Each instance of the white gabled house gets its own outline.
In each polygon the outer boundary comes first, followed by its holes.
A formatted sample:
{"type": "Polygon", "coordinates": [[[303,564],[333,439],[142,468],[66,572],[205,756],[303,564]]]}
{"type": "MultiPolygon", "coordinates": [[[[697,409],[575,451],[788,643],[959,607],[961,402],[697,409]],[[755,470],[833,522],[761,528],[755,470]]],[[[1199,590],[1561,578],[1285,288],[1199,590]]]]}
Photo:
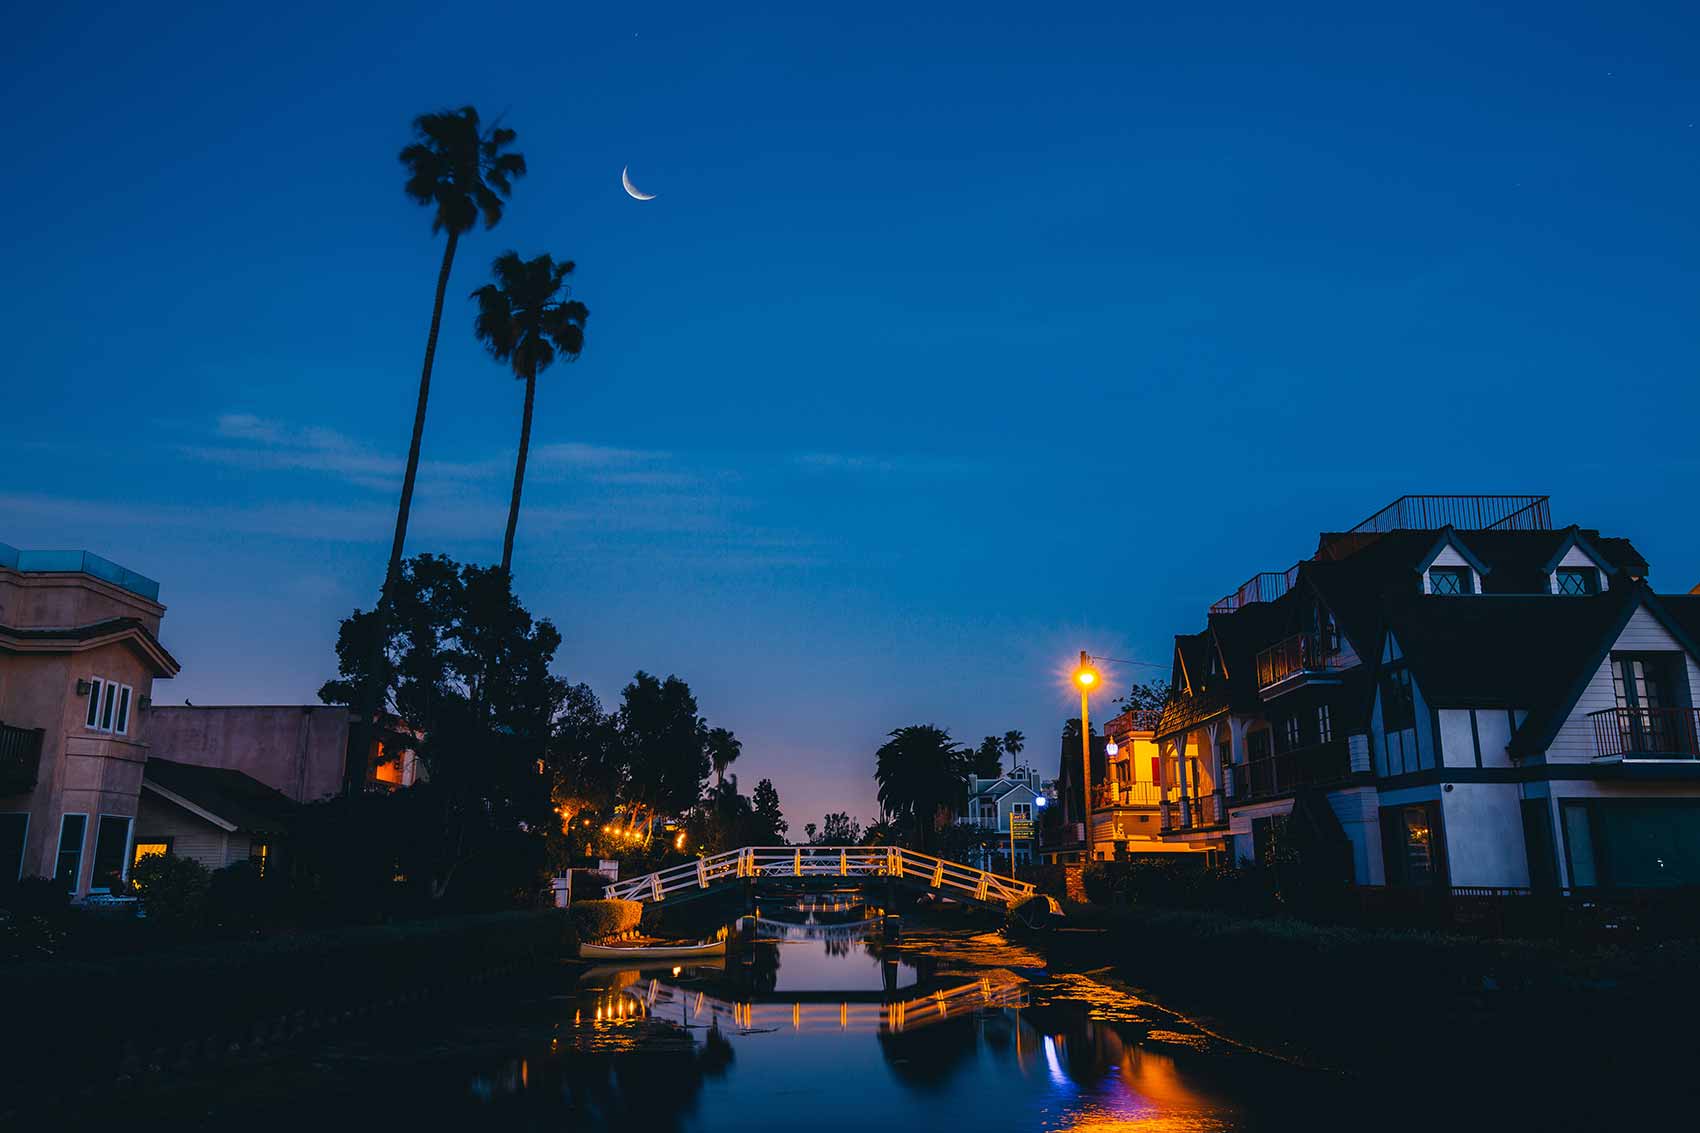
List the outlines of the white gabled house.
{"type": "Polygon", "coordinates": [[[958,823],[985,832],[986,838],[982,846],[980,866],[988,869],[994,856],[1010,854],[1012,821],[1018,827],[1014,843],[1014,860],[1019,866],[1033,862],[1037,825],[1043,809],[1050,804],[1049,785],[1042,781],[1037,770],[1029,767],[1018,767],[1007,774],[992,778],[969,776],[967,783],[967,802],[958,823]]]}

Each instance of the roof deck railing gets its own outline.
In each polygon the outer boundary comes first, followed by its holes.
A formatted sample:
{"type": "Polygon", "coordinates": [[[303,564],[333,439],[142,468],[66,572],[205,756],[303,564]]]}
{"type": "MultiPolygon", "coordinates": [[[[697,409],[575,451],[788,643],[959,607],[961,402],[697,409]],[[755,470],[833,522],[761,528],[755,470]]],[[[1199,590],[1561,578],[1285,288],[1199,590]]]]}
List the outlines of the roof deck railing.
{"type": "MultiPolygon", "coordinates": [[[[1552,530],[1548,495],[1408,495],[1402,496],[1350,529],[1348,534],[1370,535],[1399,530],[1437,530],[1449,526],[1459,530],[1533,531],[1552,530]]],[[[1296,586],[1300,563],[1282,572],[1261,572],[1210,607],[1210,614],[1231,613],[1248,604],[1274,601],[1296,586]]]]}
{"type": "Polygon", "coordinates": [[[0,565],[22,573],[82,573],[95,577],[153,601],[157,601],[160,587],[158,582],[93,553],[79,550],[23,550],[0,542],[0,565]]]}
{"type": "Polygon", "coordinates": [[[1404,495],[1349,530],[1351,534],[1363,534],[1402,530],[1437,530],[1448,526],[1461,530],[1537,531],[1551,529],[1549,497],[1542,495],[1404,495]]]}

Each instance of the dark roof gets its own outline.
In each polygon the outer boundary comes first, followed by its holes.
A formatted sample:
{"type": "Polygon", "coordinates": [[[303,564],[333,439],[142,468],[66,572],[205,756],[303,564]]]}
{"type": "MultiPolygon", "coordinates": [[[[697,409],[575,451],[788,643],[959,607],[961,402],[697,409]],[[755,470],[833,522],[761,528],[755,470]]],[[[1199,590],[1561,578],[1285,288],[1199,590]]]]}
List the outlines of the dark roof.
{"type": "Polygon", "coordinates": [[[1628,587],[1589,597],[1421,597],[1396,604],[1388,610],[1388,623],[1427,702],[1439,706],[1489,705],[1529,709],[1531,717],[1561,698],[1593,656],[1606,647],[1638,596],[1628,587]]]}
{"type": "Polygon", "coordinates": [[[231,769],[213,768],[150,757],[144,765],[144,781],[165,790],[249,833],[281,833],[299,806],[281,793],[243,773],[231,769]]]}
{"type": "Polygon", "coordinates": [[[1658,597],[1658,602],[1672,619],[1686,634],[1691,641],[1700,641],[1700,594],[1692,593],[1687,595],[1662,595],[1658,597]]]}

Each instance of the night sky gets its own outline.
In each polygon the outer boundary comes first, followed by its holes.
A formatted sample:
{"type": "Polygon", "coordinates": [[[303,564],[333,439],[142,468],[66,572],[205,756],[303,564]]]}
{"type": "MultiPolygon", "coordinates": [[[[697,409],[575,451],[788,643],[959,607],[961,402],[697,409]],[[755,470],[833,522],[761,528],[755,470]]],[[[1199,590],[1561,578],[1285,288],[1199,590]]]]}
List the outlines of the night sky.
{"type": "Polygon", "coordinates": [[[1409,6],[1401,17],[1278,5],[747,5],[323,6],[32,5],[9,13],[0,71],[9,120],[2,175],[6,474],[0,485],[0,542],[91,549],[161,580],[166,644],[185,666],[160,703],[308,702],[331,671],[337,617],[373,600],[386,558],[441,241],[402,191],[397,153],[417,112],[471,103],[515,128],[531,165],[500,228],[464,239],[446,310],[409,549],[499,560],[522,388],[474,342],[467,299],[501,250],[572,258],[591,314],[583,359],[543,377],[514,569],[521,598],[565,633],[558,669],[612,701],[636,668],[686,677],[710,720],[742,736],[741,783],[772,776],[796,831],[831,808],[873,817],[872,751],[893,726],[934,721],[965,740],[1018,727],[1048,772],[1071,701],[1057,674],[1079,648],[1160,664],[1115,678],[1166,673],[1169,641],[1254,570],[1283,568],[1402,492],[1550,492],[1556,519],[1634,537],[1666,591],[1700,583],[1697,339],[1700,291],[1700,10],[1694,5],[1409,6]],[[626,164],[653,202],[632,201],[618,183],[626,164]]]}

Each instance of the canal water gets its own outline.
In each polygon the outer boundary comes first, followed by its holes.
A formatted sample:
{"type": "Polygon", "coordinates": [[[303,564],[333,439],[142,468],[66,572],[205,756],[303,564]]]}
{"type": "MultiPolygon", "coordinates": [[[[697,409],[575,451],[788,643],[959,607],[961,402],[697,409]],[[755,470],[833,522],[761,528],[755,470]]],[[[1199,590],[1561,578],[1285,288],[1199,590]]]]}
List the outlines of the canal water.
{"type": "Polygon", "coordinates": [[[895,944],[883,942],[880,921],[854,901],[807,900],[774,904],[728,927],[743,945],[707,964],[563,966],[557,978],[490,985],[455,999],[347,1027],[219,1079],[156,1088],[124,1104],[126,1128],[291,1129],[333,1128],[630,1130],[1046,1129],[1238,1130],[1293,1127],[1294,1105],[1303,1105],[1310,1129],[1332,1124],[1302,1099],[1335,1096],[1318,1076],[1239,1047],[1119,986],[1110,972],[1054,972],[1039,952],[984,930],[909,928],[895,944]]]}

